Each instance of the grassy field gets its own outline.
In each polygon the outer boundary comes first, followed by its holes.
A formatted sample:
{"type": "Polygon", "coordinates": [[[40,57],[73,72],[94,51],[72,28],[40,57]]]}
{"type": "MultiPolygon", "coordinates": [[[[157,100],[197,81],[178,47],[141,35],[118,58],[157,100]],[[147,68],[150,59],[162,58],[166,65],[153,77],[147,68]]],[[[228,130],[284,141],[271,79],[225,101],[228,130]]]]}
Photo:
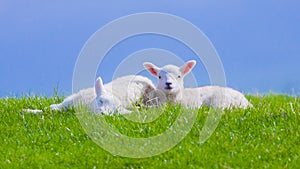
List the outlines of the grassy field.
{"type": "MultiPolygon", "coordinates": [[[[299,168],[300,164],[300,98],[288,96],[271,94],[264,96],[247,96],[254,108],[246,110],[235,110],[227,111],[222,116],[219,124],[212,136],[203,144],[199,144],[199,134],[208,115],[209,108],[205,107],[198,110],[197,118],[188,135],[178,144],[167,152],[147,158],[129,158],[113,155],[100,147],[85,133],[73,109],[66,112],[52,111],[45,107],[63,100],[59,97],[50,98],[40,97],[8,98],[0,100],[0,168],[299,168]],[[23,112],[22,108],[33,108],[45,110],[44,114],[28,114],[23,112]]],[[[121,133],[133,137],[148,137],[156,135],[170,128],[180,113],[180,106],[169,106],[160,109],[162,115],[157,119],[148,123],[141,123],[133,122],[119,115],[104,117],[107,122],[121,133]]]]}

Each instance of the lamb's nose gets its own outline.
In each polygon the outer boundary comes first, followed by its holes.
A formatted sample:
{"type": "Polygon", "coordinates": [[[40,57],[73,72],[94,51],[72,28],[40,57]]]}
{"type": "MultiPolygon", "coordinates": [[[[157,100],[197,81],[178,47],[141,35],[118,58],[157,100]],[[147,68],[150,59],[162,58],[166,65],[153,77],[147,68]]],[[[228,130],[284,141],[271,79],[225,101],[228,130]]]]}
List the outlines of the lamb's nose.
{"type": "Polygon", "coordinates": [[[171,82],[167,82],[165,83],[167,86],[171,86],[173,84],[171,82]]]}

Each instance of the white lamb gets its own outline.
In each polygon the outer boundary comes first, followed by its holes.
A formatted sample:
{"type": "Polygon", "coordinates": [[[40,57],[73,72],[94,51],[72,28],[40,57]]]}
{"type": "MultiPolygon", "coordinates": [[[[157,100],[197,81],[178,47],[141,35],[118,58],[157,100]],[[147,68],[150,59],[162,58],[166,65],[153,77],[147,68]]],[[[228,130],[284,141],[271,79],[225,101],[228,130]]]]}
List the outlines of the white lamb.
{"type": "MultiPolygon", "coordinates": [[[[77,93],[71,95],[64,99],[63,103],[49,105],[51,110],[60,110],[64,109],[81,104],[85,105],[92,111],[98,113],[109,114],[113,113],[118,112],[122,114],[130,113],[130,111],[126,110],[125,107],[130,107],[133,103],[138,102],[142,99],[149,99],[146,96],[148,92],[151,92],[155,88],[151,80],[142,76],[138,76],[130,75],[128,76],[120,77],[107,84],[103,85],[102,79],[100,77],[95,81],[95,86],[90,88],[81,90],[77,93]]],[[[25,111],[31,113],[42,113],[42,110],[23,109],[25,111]]],[[[145,103],[150,100],[141,100],[145,103]]]]}
{"type": "Polygon", "coordinates": [[[190,72],[195,65],[197,61],[191,60],[186,63],[182,66],[178,67],[174,65],[166,65],[160,68],[151,63],[147,62],[144,63],[144,67],[153,75],[157,77],[158,79],[157,89],[163,91],[168,99],[172,102],[182,103],[184,105],[188,107],[200,107],[204,105],[210,106],[223,109],[228,108],[230,109],[234,107],[244,109],[252,106],[244,96],[243,94],[237,91],[230,88],[225,87],[213,86],[209,86],[194,88],[184,88],[184,84],[183,80],[184,76],[190,72]]]}
{"type": "Polygon", "coordinates": [[[118,112],[123,114],[132,112],[125,109],[131,106],[135,103],[146,105],[151,105],[158,104],[153,102],[154,98],[150,98],[151,93],[155,91],[155,88],[151,80],[147,78],[142,76],[138,76],[130,75],[131,76],[126,76],[115,80],[110,83],[103,85],[102,79],[100,77],[96,80],[95,87],[96,96],[95,100],[97,107],[97,112],[101,112],[106,114],[110,112],[114,112],[118,111],[118,112]]]}

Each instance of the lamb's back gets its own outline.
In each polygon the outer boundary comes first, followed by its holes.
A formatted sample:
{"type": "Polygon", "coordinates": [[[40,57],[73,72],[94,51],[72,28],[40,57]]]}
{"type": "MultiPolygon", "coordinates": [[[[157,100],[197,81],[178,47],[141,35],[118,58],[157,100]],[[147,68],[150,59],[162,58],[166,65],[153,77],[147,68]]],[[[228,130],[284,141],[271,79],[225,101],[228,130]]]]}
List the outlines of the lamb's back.
{"type": "Polygon", "coordinates": [[[124,106],[130,106],[133,102],[137,101],[144,95],[145,91],[149,88],[155,88],[151,80],[145,77],[137,75],[128,75],[130,76],[126,76],[118,78],[109,83],[104,85],[105,89],[119,99],[124,106]]]}
{"type": "Polygon", "coordinates": [[[205,87],[191,88],[187,88],[183,90],[183,94],[182,101],[183,104],[188,105],[192,107],[200,107],[204,105],[221,108],[228,108],[230,109],[235,107],[240,108],[245,108],[250,107],[252,106],[242,93],[238,91],[228,87],[212,86],[203,86],[205,87]]]}

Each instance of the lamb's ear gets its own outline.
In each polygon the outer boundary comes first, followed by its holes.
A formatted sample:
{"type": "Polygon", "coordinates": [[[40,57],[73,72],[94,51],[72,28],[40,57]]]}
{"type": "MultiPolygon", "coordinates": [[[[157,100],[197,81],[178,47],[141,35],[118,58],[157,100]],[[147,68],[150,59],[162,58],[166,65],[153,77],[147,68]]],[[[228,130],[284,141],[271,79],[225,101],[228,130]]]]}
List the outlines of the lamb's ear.
{"type": "Polygon", "coordinates": [[[182,66],[180,68],[180,72],[181,72],[183,76],[189,73],[196,64],[196,61],[195,60],[191,60],[187,62],[182,66]]]}
{"type": "Polygon", "coordinates": [[[153,64],[149,62],[144,62],[143,64],[144,68],[148,70],[151,74],[157,77],[160,70],[160,68],[159,68],[153,64]]]}
{"type": "Polygon", "coordinates": [[[106,91],[104,87],[103,82],[101,78],[102,77],[98,77],[95,83],[95,91],[97,96],[101,96],[100,95],[105,93],[106,91]]]}

